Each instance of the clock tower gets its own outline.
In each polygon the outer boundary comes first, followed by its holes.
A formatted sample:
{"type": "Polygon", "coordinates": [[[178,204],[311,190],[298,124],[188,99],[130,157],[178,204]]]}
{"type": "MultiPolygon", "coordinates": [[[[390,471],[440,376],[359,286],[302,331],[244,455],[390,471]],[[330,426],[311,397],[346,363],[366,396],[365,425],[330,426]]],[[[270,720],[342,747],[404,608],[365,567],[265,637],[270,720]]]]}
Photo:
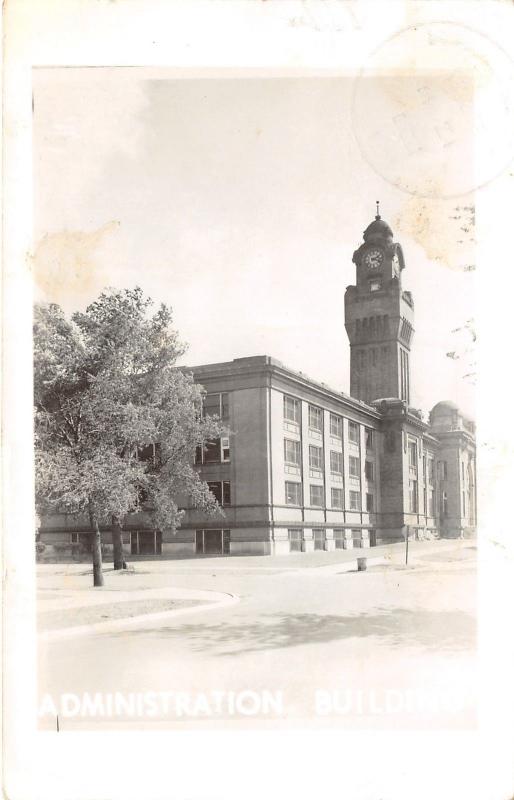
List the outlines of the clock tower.
{"type": "Polygon", "coordinates": [[[345,295],[345,326],[350,342],[350,396],[368,403],[384,398],[399,398],[410,404],[410,348],[413,332],[414,305],[410,292],[402,290],[402,272],[405,266],[401,245],[393,241],[393,232],[387,223],[380,217],[378,201],[376,217],[363,233],[364,243],[354,252],[352,261],[356,266],[356,285],[347,287],[345,295]]]}

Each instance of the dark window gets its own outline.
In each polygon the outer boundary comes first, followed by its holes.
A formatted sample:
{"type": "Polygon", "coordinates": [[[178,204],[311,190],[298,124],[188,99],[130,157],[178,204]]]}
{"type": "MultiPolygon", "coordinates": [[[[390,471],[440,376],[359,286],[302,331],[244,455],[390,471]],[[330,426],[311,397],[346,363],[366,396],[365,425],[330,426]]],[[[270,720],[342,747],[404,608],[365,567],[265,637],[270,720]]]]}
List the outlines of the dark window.
{"type": "Polygon", "coordinates": [[[366,450],[371,451],[374,449],[373,429],[366,428],[365,431],[365,442],[366,450]]]}
{"type": "Polygon", "coordinates": [[[302,543],[303,533],[301,529],[288,529],[288,536],[290,544],[290,551],[301,551],[302,547],[302,543]]]}
{"type": "Polygon", "coordinates": [[[285,494],[286,504],[300,506],[302,498],[301,484],[296,482],[286,481],[285,484],[285,494]]]}
{"type": "Polygon", "coordinates": [[[366,508],[367,512],[371,512],[370,513],[374,511],[374,498],[373,494],[367,493],[366,496],[366,508]]]}
{"type": "Polygon", "coordinates": [[[221,444],[220,439],[216,439],[206,443],[204,447],[203,454],[203,459],[204,463],[213,463],[221,461],[221,444]]]}
{"type": "Polygon", "coordinates": [[[349,441],[355,443],[359,444],[359,425],[353,421],[349,421],[348,428],[348,435],[349,441]]]}
{"type": "Polygon", "coordinates": [[[221,506],[231,505],[231,490],[230,481],[209,481],[208,484],[209,489],[216,499],[221,506]]]}
{"type": "Polygon", "coordinates": [[[374,480],[374,466],[373,462],[369,461],[365,461],[365,476],[368,481],[373,482],[374,480]]]}
{"type": "Polygon", "coordinates": [[[310,502],[311,506],[322,507],[323,505],[323,496],[324,492],[323,490],[323,486],[315,485],[311,485],[310,490],[310,502]]]}
{"type": "Polygon", "coordinates": [[[349,475],[352,477],[360,477],[360,459],[351,455],[349,458],[349,475]]]}
{"type": "Polygon", "coordinates": [[[320,529],[313,529],[314,550],[324,550],[324,545],[326,536],[324,529],[318,528],[320,529]]]}
{"type": "Polygon", "coordinates": [[[417,468],[417,444],[414,442],[409,442],[409,466],[413,469],[417,468]]]}
{"type": "Polygon", "coordinates": [[[350,508],[352,510],[361,510],[361,499],[360,492],[352,491],[349,492],[350,508]]]}
{"type": "Polygon", "coordinates": [[[409,483],[410,512],[416,513],[418,510],[418,482],[415,480],[410,480],[409,483]]]}
{"type": "Polygon", "coordinates": [[[344,499],[343,494],[343,490],[339,488],[331,488],[331,507],[338,509],[343,509],[343,503],[344,499]]]}

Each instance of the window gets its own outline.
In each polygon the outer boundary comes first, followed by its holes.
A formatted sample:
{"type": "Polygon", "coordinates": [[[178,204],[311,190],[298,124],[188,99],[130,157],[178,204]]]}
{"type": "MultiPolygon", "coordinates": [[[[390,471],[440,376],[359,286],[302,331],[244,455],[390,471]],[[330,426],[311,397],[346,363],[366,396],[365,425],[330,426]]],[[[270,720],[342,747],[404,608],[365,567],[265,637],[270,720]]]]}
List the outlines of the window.
{"type": "Polygon", "coordinates": [[[429,483],[433,484],[434,482],[435,475],[434,468],[434,459],[429,457],[428,462],[428,479],[429,483]]]}
{"type": "Polygon", "coordinates": [[[221,462],[228,462],[230,459],[230,443],[228,437],[222,437],[221,442],[221,462]]]}
{"type": "Polygon", "coordinates": [[[365,432],[365,442],[366,450],[369,451],[373,451],[374,447],[373,430],[366,427],[365,432]]]}
{"type": "Polygon", "coordinates": [[[299,466],[301,462],[301,442],[287,439],[284,439],[284,458],[285,462],[291,464],[299,466]]]}
{"type": "Polygon", "coordinates": [[[465,516],[466,514],[466,495],[465,491],[462,491],[462,515],[465,516]]]}
{"type": "Polygon", "coordinates": [[[326,539],[325,530],[321,528],[317,528],[313,530],[314,550],[324,550],[325,540],[326,539]]]}
{"type": "Polygon", "coordinates": [[[447,462],[445,461],[439,461],[438,465],[439,469],[439,478],[442,480],[447,480],[447,462]]]}
{"type": "Polygon", "coordinates": [[[78,544],[79,542],[79,534],[77,533],[71,533],[71,543],[74,544],[78,544]]]}
{"type": "Polygon", "coordinates": [[[209,489],[221,506],[229,506],[231,503],[231,488],[230,481],[216,481],[212,482],[208,482],[209,489]]]}
{"type": "Polygon", "coordinates": [[[349,476],[359,478],[360,476],[360,459],[351,455],[349,458],[349,476]]]}
{"type": "Polygon", "coordinates": [[[344,529],[340,528],[333,528],[333,534],[335,545],[335,549],[344,549],[344,543],[345,539],[344,534],[344,529]]]}
{"type": "Polygon", "coordinates": [[[323,470],[323,452],[322,448],[313,445],[309,445],[309,464],[310,468],[318,470],[323,470]]]}
{"type": "Polygon", "coordinates": [[[409,442],[409,466],[412,470],[417,468],[417,446],[416,442],[409,442]]]}
{"type": "Polygon", "coordinates": [[[374,498],[373,494],[367,493],[366,496],[366,511],[370,513],[374,511],[374,498]]]}
{"type": "Polygon", "coordinates": [[[379,291],[381,288],[381,282],[377,280],[374,280],[370,282],[370,291],[372,292],[379,291]]]}
{"type": "Polygon", "coordinates": [[[215,393],[205,395],[203,399],[203,412],[204,416],[219,416],[223,421],[227,421],[229,417],[229,397],[228,393],[215,393]]]}
{"type": "Polygon", "coordinates": [[[195,464],[203,464],[225,462],[230,461],[230,446],[229,437],[223,437],[220,439],[216,439],[205,442],[203,446],[197,446],[195,454],[195,464]]]}
{"type": "Polygon", "coordinates": [[[322,507],[323,503],[324,487],[319,485],[310,485],[310,502],[311,506],[322,507]]]}
{"type": "Polygon", "coordinates": [[[349,492],[350,510],[361,510],[361,499],[360,492],[351,491],[349,492]]]}
{"type": "Polygon", "coordinates": [[[300,506],[302,498],[301,484],[296,482],[285,481],[285,492],[286,504],[300,506]]]}
{"type": "Polygon", "coordinates": [[[448,514],[448,506],[447,493],[442,491],[441,496],[441,501],[440,506],[441,516],[445,518],[448,514]]]}
{"type": "Polygon", "coordinates": [[[195,535],[195,544],[196,554],[215,555],[230,554],[230,530],[212,529],[206,529],[204,530],[196,530],[195,535]]]}
{"type": "Polygon", "coordinates": [[[433,490],[429,492],[428,499],[428,516],[433,517],[434,517],[435,513],[435,490],[433,490]]]}
{"type": "Polygon", "coordinates": [[[301,408],[300,401],[294,398],[288,396],[284,396],[284,419],[295,423],[300,424],[301,418],[301,408]]]}
{"type": "Polygon", "coordinates": [[[290,551],[292,552],[297,551],[295,552],[301,551],[302,547],[302,543],[303,533],[301,529],[288,529],[288,536],[290,544],[290,551]]]}
{"type": "Polygon", "coordinates": [[[359,442],[359,425],[353,421],[349,421],[348,426],[348,435],[349,441],[358,444],[359,442]]]}
{"type": "Polygon", "coordinates": [[[409,480],[409,494],[410,512],[415,513],[418,511],[418,482],[415,480],[409,480]]]}
{"type": "Polygon", "coordinates": [[[343,500],[344,502],[343,490],[339,488],[331,488],[331,507],[338,509],[343,509],[343,500]]]}
{"type": "Polygon", "coordinates": [[[336,415],[330,413],[330,435],[341,440],[343,435],[343,419],[336,415]]]}
{"type": "Polygon", "coordinates": [[[336,451],[330,451],[330,469],[332,473],[341,474],[343,473],[343,453],[336,451]]]}
{"type": "Polygon", "coordinates": [[[221,439],[216,439],[205,443],[203,450],[203,463],[213,463],[221,461],[221,439]]]}
{"type": "Polygon", "coordinates": [[[373,482],[374,480],[374,466],[373,462],[369,461],[365,461],[365,476],[368,481],[373,482]]]}
{"type": "Polygon", "coordinates": [[[309,427],[315,430],[319,431],[323,431],[323,412],[320,408],[313,406],[309,405],[309,427]]]}

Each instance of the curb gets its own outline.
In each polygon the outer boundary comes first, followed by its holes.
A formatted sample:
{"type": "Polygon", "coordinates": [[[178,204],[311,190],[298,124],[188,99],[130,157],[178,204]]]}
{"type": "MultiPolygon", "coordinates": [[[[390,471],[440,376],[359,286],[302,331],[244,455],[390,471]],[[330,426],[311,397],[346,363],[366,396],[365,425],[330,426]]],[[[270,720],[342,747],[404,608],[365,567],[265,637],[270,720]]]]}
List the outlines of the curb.
{"type": "MultiPolygon", "coordinates": [[[[103,633],[118,632],[143,626],[147,623],[151,623],[201,611],[213,610],[237,604],[241,600],[238,596],[228,593],[208,592],[220,598],[217,602],[202,603],[194,606],[159,612],[153,612],[106,622],[101,622],[47,631],[38,634],[38,641],[54,641],[71,637],[88,635],[94,633],[103,633]]],[[[206,590],[202,595],[208,594],[206,590]]]]}

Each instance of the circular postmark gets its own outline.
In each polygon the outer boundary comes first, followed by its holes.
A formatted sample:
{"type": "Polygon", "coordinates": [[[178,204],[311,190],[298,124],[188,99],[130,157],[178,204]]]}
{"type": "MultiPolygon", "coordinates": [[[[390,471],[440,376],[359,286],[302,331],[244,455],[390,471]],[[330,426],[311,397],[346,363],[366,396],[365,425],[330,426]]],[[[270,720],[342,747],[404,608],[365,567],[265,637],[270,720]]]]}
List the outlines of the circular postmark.
{"type": "Polygon", "coordinates": [[[355,81],[352,102],[352,121],[353,131],[363,157],[381,177],[409,194],[429,198],[447,198],[465,195],[488,183],[503,172],[514,156],[514,63],[503,49],[486,36],[460,24],[448,22],[427,22],[401,30],[385,41],[370,55],[355,81]]]}

